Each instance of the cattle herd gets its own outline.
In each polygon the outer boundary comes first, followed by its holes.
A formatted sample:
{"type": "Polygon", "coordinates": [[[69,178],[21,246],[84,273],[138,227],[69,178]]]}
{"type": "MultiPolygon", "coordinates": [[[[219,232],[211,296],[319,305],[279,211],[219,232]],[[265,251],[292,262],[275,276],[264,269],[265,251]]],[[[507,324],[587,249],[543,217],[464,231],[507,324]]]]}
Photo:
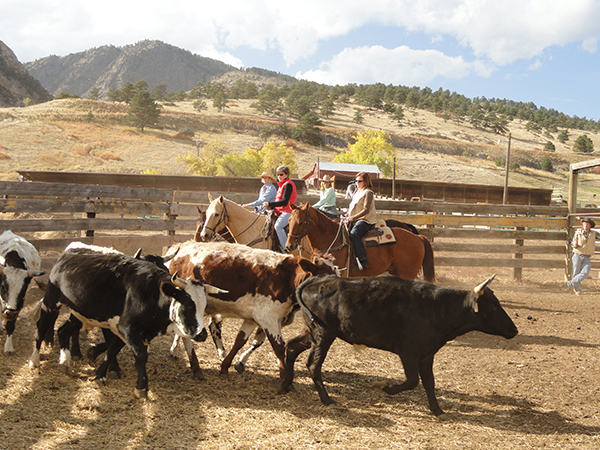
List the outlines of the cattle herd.
{"type": "MultiPolygon", "coordinates": [[[[452,339],[474,330],[510,339],[517,334],[517,329],[489,287],[493,277],[471,290],[450,289],[425,282],[390,276],[376,277],[342,278],[325,258],[308,259],[226,242],[189,242],[173,245],[165,255],[128,256],[113,249],[74,243],[66,248],[51,270],[43,298],[34,305],[30,314],[38,321],[30,367],[40,371],[40,349],[43,342],[52,343],[61,305],[69,309],[70,315],[57,331],[60,348],[59,364],[68,374],[73,356],[80,356],[79,332],[82,327],[101,327],[105,341],[89,350],[95,356],[106,353],[95,378],[105,384],[112,375],[119,376],[118,353],[126,345],[132,350],[137,368],[136,395],[144,399],[148,391],[147,361],[149,341],[163,333],[174,332],[173,350],[179,339],[183,341],[194,377],[203,377],[193,343],[204,341],[208,334],[204,324],[204,315],[209,317],[209,330],[221,357],[220,373],[227,374],[232,364],[240,373],[251,351],[268,339],[277,359],[282,393],[291,390],[294,376],[294,363],[302,352],[309,350],[306,365],[323,405],[333,403],[322,382],[322,366],[330,347],[337,337],[349,343],[389,351],[400,356],[406,379],[403,383],[381,386],[386,393],[393,394],[412,389],[422,380],[431,410],[437,416],[444,414],[435,397],[433,363],[436,352],[452,339]],[[226,352],[221,341],[221,319],[242,318],[242,324],[230,350],[226,352]],[[290,322],[299,309],[306,325],[303,332],[285,343],[281,328],[290,322]],[[257,327],[257,333],[251,347],[234,364],[234,359],[257,327]]],[[[4,355],[14,354],[13,331],[31,280],[44,274],[40,269],[40,257],[33,245],[9,230],[0,235],[0,298],[2,306],[2,327],[6,332],[4,355]]]]}

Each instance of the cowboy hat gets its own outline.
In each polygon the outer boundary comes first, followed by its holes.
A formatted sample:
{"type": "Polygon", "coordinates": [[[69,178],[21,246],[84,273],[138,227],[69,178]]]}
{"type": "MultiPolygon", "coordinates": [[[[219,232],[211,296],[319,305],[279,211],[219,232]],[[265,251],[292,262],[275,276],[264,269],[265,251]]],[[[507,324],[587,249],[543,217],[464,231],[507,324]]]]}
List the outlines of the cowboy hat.
{"type": "Polygon", "coordinates": [[[327,174],[320,179],[321,183],[322,182],[330,183],[335,182],[335,176],[331,177],[327,174]]]}
{"type": "Polygon", "coordinates": [[[270,179],[272,183],[276,183],[277,181],[270,171],[267,170],[267,171],[262,172],[259,177],[260,178],[266,178],[270,179]]]}
{"type": "Polygon", "coordinates": [[[595,223],[593,219],[587,217],[583,217],[581,220],[582,224],[583,222],[587,222],[589,223],[591,228],[594,228],[596,224],[595,223]]]}

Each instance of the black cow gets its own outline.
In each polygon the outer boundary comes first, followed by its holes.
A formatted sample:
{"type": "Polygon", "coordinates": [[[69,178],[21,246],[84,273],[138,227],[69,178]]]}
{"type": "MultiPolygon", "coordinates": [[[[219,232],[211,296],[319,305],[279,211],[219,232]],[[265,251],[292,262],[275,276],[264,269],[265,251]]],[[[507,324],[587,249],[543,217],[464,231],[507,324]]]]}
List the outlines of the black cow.
{"type": "MultiPolygon", "coordinates": [[[[118,253],[101,253],[75,249],[63,252],[51,271],[48,286],[42,302],[34,351],[29,364],[34,369],[40,366],[39,349],[49,327],[53,327],[60,308],[63,304],[69,307],[76,318],[88,326],[97,326],[108,329],[121,339],[110,339],[105,360],[97,371],[96,378],[105,381],[108,365],[116,361],[116,355],[126,343],[131,348],[135,356],[138,375],[136,386],[136,395],[143,397],[147,396],[148,382],[146,371],[147,353],[147,342],[172,327],[179,334],[197,341],[204,341],[207,335],[203,322],[203,316],[206,305],[205,287],[201,281],[182,280],[160,268],[150,261],[140,260],[118,253]]],[[[61,348],[60,363],[68,367],[71,361],[71,356],[68,346],[61,348]]]]}
{"type": "Polygon", "coordinates": [[[502,336],[508,339],[513,338],[518,332],[516,326],[501,306],[493,292],[487,287],[494,277],[489,279],[471,291],[460,290],[436,286],[422,281],[412,281],[394,277],[341,278],[328,276],[309,279],[297,288],[297,298],[308,327],[306,332],[289,341],[286,351],[285,367],[286,371],[282,387],[283,391],[290,391],[294,375],[294,363],[299,354],[310,348],[307,366],[323,404],[327,405],[334,402],[326,392],[321,375],[321,368],[331,344],[338,337],[351,344],[362,345],[392,352],[400,356],[406,378],[405,382],[384,387],[385,392],[392,394],[415,388],[418,384],[420,375],[427,395],[430,409],[437,417],[443,413],[435,396],[434,386],[433,363],[435,353],[449,341],[470,331],[477,331],[502,336]]]}

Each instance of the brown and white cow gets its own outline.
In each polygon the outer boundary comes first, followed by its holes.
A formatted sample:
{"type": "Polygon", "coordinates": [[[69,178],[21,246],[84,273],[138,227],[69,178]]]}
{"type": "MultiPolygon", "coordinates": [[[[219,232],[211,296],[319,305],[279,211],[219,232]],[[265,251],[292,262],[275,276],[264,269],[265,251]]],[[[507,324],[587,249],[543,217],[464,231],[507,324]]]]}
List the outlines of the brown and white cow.
{"type": "Polygon", "coordinates": [[[243,245],[219,242],[203,243],[190,241],[180,244],[176,244],[167,252],[167,256],[177,250],[177,255],[169,262],[169,270],[185,279],[198,279],[229,292],[207,297],[206,314],[243,319],[243,323],[233,347],[221,363],[221,374],[227,374],[235,355],[242,348],[257,325],[263,329],[279,361],[280,377],[284,374],[285,343],[281,331],[283,319],[290,314],[296,304],[295,289],[305,280],[313,276],[333,274],[333,270],[326,265],[316,264],[307,259],[260,249],[254,249],[243,245]]]}

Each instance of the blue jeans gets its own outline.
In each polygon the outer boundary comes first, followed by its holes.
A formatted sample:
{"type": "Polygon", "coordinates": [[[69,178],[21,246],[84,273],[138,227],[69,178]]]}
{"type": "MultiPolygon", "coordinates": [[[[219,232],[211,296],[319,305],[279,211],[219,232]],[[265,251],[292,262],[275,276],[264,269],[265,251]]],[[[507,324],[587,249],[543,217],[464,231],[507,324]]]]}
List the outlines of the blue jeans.
{"type": "Polygon", "coordinates": [[[288,224],[291,213],[285,212],[278,216],[274,225],[275,231],[278,237],[282,249],[285,250],[287,238],[287,235],[285,231],[285,228],[288,224]]]}
{"type": "Polygon", "coordinates": [[[358,220],[351,229],[350,234],[350,238],[353,244],[355,250],[355,254],[361,263],[366,260],[366,250],[363,244],[362,240],[362,236],[368,232],[373,225],[363,220],[358,220]]]}
{"type": "Polygon", "coordinates": [[[590,257],[577,253],[573,253],[572,257],[572,261],[573,275],[571,281],[566,284],[573,287],[577,293],[581,291],[581,283],[584,279],[588,277],[591,269],[591,262],[590,257]]]}

